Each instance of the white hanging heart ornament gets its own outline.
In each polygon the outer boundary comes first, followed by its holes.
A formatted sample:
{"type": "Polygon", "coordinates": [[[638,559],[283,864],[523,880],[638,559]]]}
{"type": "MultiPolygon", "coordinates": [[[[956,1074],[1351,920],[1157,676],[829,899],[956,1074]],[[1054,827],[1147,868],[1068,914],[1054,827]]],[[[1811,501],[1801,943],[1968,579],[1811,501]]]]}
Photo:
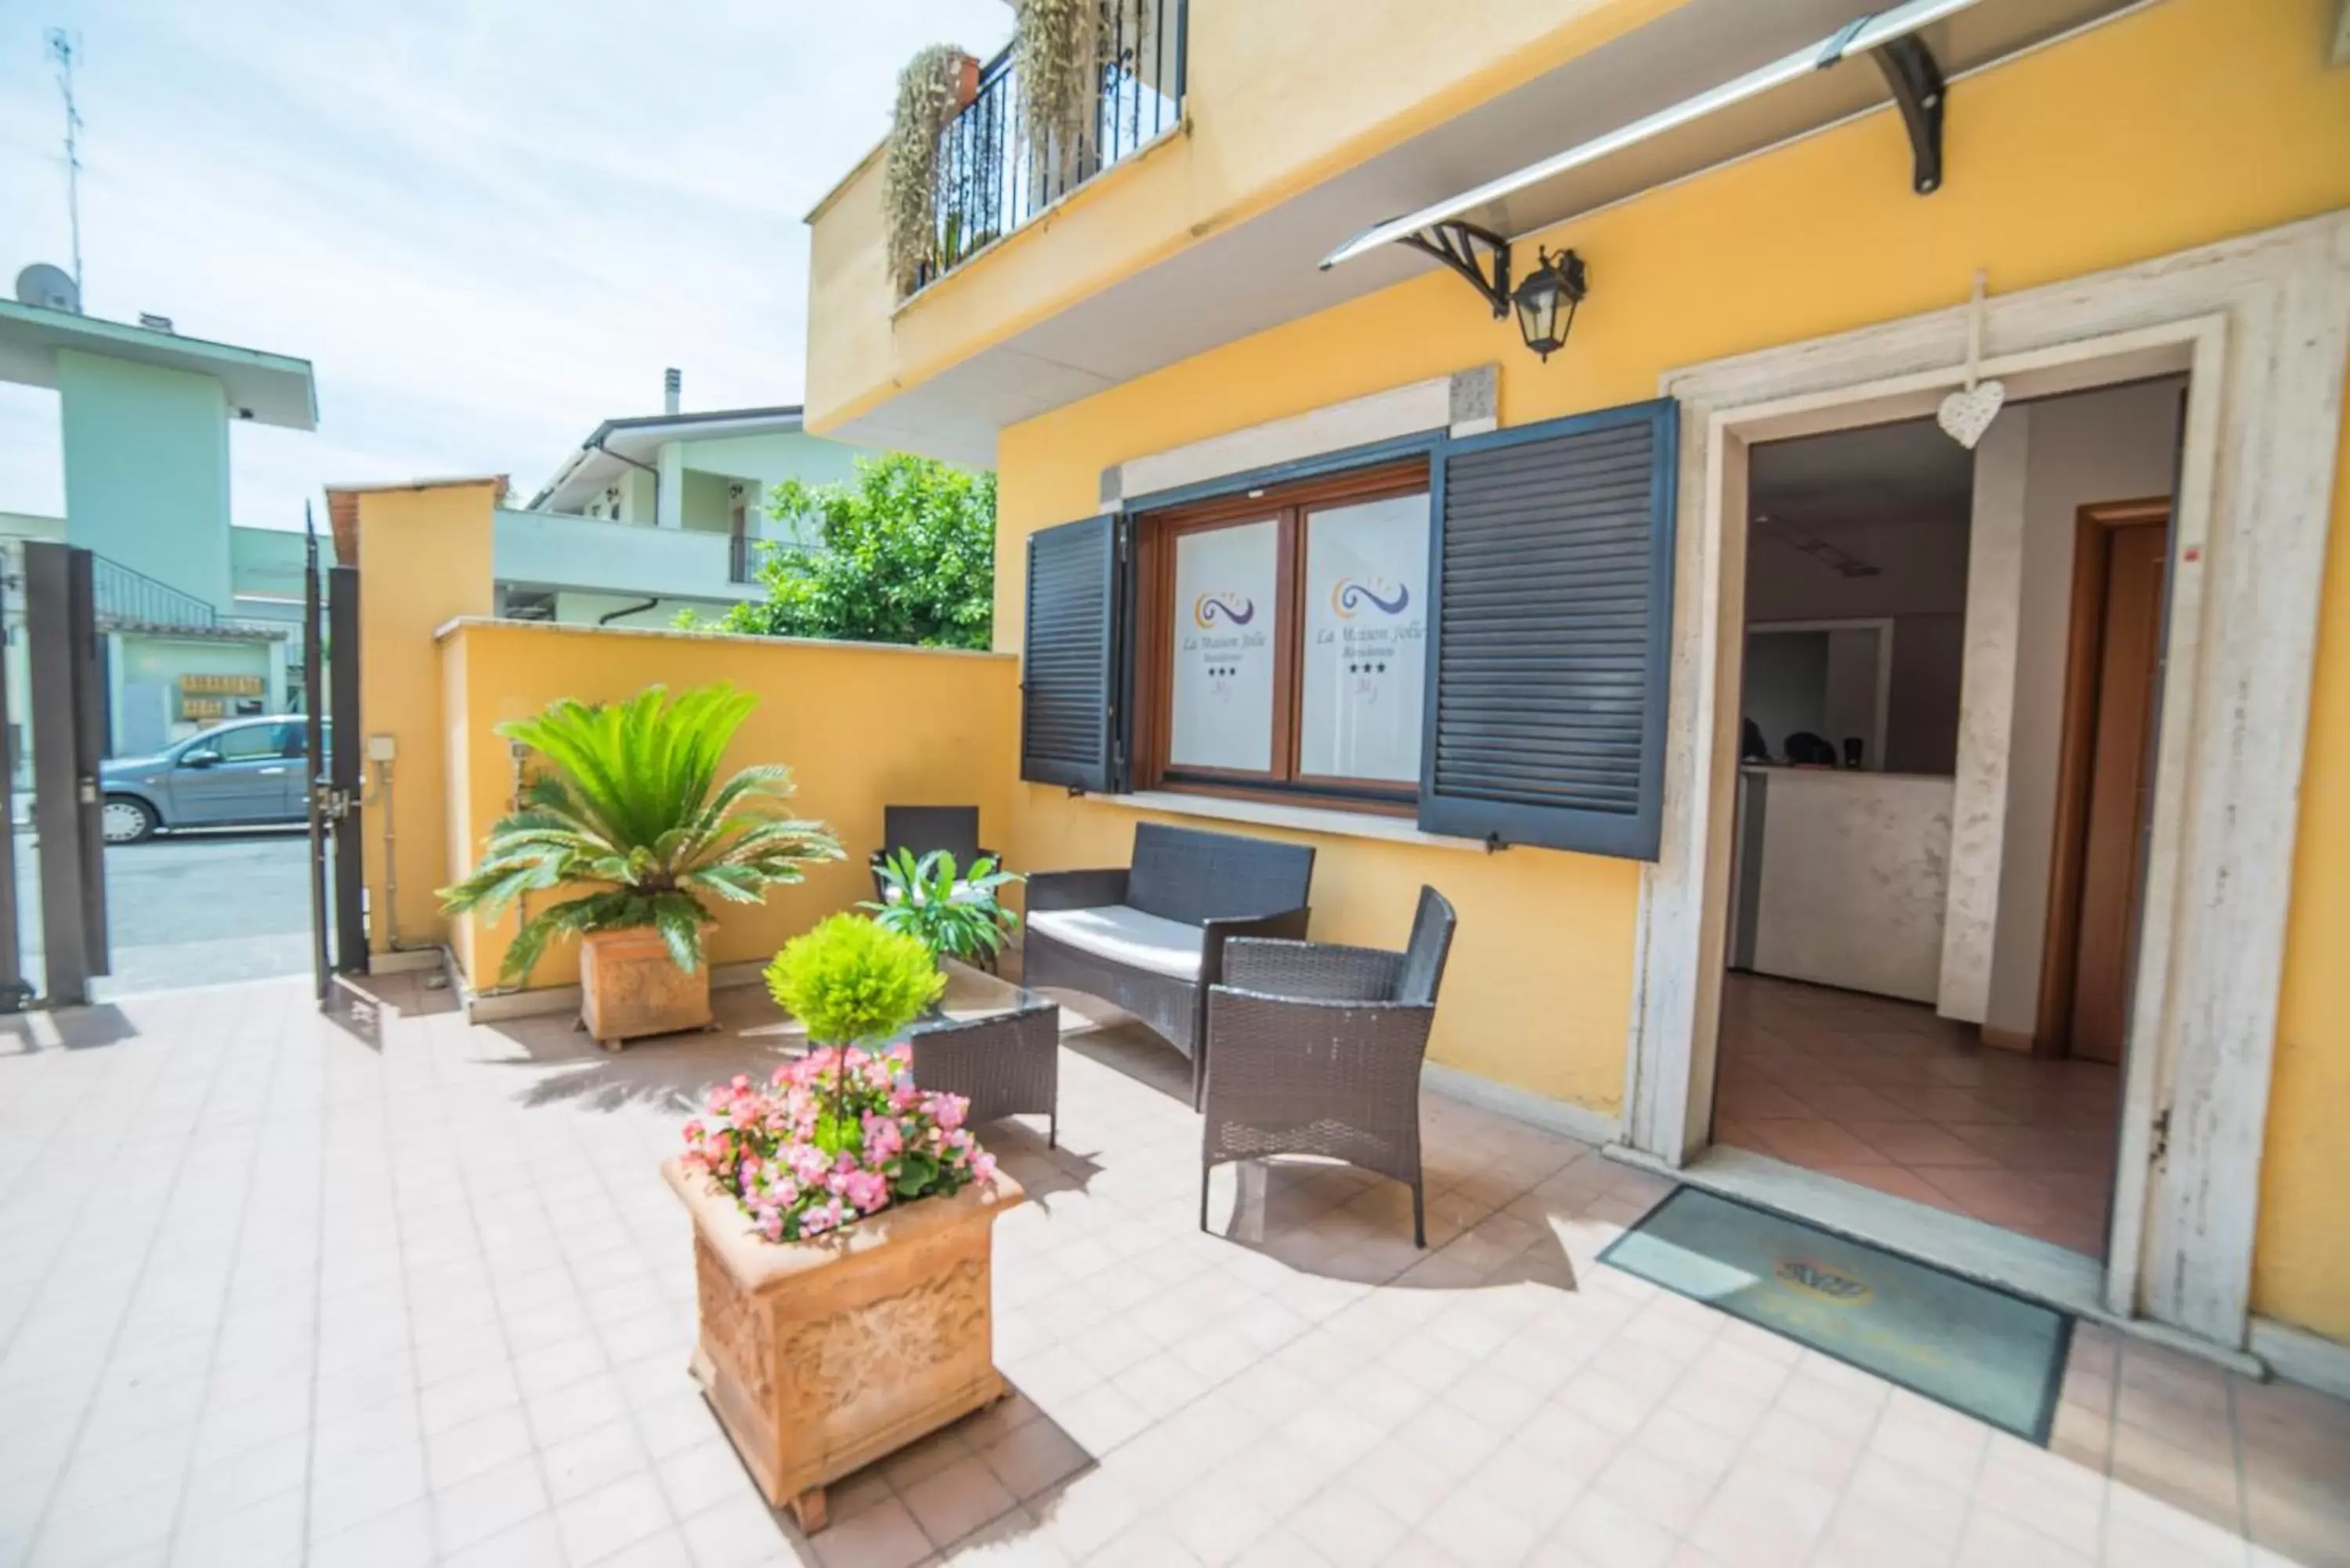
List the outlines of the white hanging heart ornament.
{"type": "Polygon", "coordinates": [[[1936,415],[1939,428],[1967,450],[1972,451],[2004,405],[2005,389],[1999,380],[1978,380],[1986,280],[1984,273],[1979,268],[1974,275],[1968,322],[1966,386],[1945,397],[1936,415]]]}
{"type": "Polygon", "coordinates": [[[1962,446],[1972,451],[2004,405],[2005,390],[2003,384],[1994,379],[1981,382],[1969,389],[1952,392],[1942,400],[1936,417],[1940,428],[1962,446]]]}

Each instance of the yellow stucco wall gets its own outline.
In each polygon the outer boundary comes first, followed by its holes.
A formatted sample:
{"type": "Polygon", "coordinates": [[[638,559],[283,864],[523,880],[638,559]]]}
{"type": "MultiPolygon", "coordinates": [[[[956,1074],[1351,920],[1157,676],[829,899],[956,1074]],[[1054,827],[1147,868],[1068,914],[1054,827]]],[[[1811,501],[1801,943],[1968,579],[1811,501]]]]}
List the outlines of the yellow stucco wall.
{"type": "Polygon", "coordinates": [[[1523,83],[1684,4],[1686,0],[1524,0],[1513,5],[1430,5],[1421,0],[1190,0],[1187,130],[1089,183],[1051,213],[914,299],[899,315],[884,265],[880,159],[871,156],[813,213],[806,406],[808,429],[825,433],[899,388],[913,385],[1066,305],[1501,93],[1523,83]]]}
{"type": "MultiPolygon", "coordinates": [[[[814,867],[806,884],[779,890],[763,906],[720,905],[709,949],[713,963],[762,961],[819,918],[872,896],[866,857],[880,844],[884,805],[978,805],[983,837],[1004,831],[1017,764],[1017,659],[995,654],[486,620],[454,627],[442,639],[440,664],[452,715],[453,821],[465,820],[464,840],[442,882],[470,867],[489,825],[512,808],[515,776],[507,742],[494,732],[498,722],[536,712],[559,697],[602,702],[624,699],[656,681],[678,691],[727,679],[761,698],[723,760],[723,773],[755,763],[783,763],[793,771],[795,813],[828,825],[850,852],[848,860],[814,867]]],[[[459,919],[456,947],[476,985],[492,985],[520,919],[512,912],[497,922],[459,919]]],[[[577,946],[552,947],[528,978],[534,987],[577,981],[577,946]]],[[[426,643],[412,657],[428,667],[433,663],[426,643]]]]}
{"type": "MultiPolygon", "coordinates": [[[[1594,288],[1565,352],[1540,365],[1449,275],[1436,274],[1203,355],[1006,431],[1001,440],[998,646],[1019,647],[1025,533],[1094,512],[1099,470],[1130,457],[1427,377],[1499,361],[1503,422],[1516,424],[1652,397],[1669,369],[1897,318],[1961,301],[1978,266],[1996,292],[2045,284],[2350,206],[2350,72],[2324,67],[2330,0],[2169,0],[1956,86],[1950,103],[1946,188],[1928,200],[1908,192],[1909,150],[1889,110],[1623,204],[1542,237],[1587,258],[1594,288]]],[[[1526,848],[1493,857],[1325,837],[1315,879],[1316,936],[1393,942],[1420,882],[1435,882],[1456,898],[1463,921],[1432,1049],[1435,1059],[1610,1113],[1622,1105],[1638,875],[1632,865],[1526,848]]],[[[2350,1109],[2350,1057],[2339,957],[2350,930],[2350,573],[2336,551],[2324,607],[2331,635],[2319,677],[2276,1102],[2255,1309],[2350,1338],[2350,1250],[2341,1243],[2339,1192],[2350,1188],[2350,1143],[2318,1138],[2350,1109]]],[[[1119,808],[1029,787],[1014,802],[1014,852],[1038,868],[1118,860],[1132,818],[1119,808]]]]}
{"type": "MultiPolygon", "coordinates": [[[[398,865],[397,927],[403,944],[438,944],[447,934],[434,890],[445,882],[447,832],[442,672],[431,651],[435,629],[455,616],[489,614],[493,608],[492,540],[498,481],[484,481],[361,493],[357,497],[361,600],[360,655],[361,711],[366,735],[391,735],[395,742],[391,815],[398,865]]],[[[374,763],[365,766],[369,803],[363,820],[366,883],[370,892],[370,949],[388,951],[394,933],[387,888],[384,819],[374,763]]]]}

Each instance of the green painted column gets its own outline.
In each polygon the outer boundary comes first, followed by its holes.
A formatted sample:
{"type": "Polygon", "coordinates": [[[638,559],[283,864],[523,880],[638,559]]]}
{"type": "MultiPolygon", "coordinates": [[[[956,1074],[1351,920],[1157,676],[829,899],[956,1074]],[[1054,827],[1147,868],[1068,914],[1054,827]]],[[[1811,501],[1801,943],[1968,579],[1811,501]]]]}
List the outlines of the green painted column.
{"type": "Polygon", "coordinates": [[[60,348],[56,356],[62,419],[68,541],[207,601],[224,613],[231,610],[229,412],[222,382],[209,376],[60,348]]]}

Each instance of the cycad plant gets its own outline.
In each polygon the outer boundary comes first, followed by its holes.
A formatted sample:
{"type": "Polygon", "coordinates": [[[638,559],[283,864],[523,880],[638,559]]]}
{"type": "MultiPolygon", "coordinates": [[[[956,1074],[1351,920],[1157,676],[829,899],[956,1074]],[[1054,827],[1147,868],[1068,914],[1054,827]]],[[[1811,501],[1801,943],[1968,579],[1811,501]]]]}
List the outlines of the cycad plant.
{"type": "Polygon", "coordinates": [[[841,857],[841,846],[821,824],[785,817],[780,805],[790,794],[788,771],[778,765],[748,767],[718,784],[718,760],[757,700],[723,681],[671,697],[658,684],[617,705],[560,700],[536,717],[502,723],[496,732],[532,749],[554,767],[537,771],[523,792],[523,808],[494,825],[480,865],[469,878],[440,891],[445,912],[497,916],[525,894],[561,887],[588,888],[531,914],[505,954],[502,975],[510,981],[526,973],[556,935],[649,927],[658,929],[677,964],[690,974],[702,964],[705,898],[756,904],[775,886],[801,882],[805,864],[841,857]]]}

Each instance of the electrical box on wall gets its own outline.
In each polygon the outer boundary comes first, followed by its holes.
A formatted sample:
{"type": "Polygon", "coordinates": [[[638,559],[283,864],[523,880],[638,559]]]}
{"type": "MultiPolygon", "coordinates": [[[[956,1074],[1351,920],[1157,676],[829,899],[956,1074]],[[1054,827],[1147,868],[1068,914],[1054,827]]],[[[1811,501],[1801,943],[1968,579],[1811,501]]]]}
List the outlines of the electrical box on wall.
{"type": "Polygon", "coordinates": [[[368,741],[368,756],[372,762],[388,763],[396,759],[396,738],[388,732],[370,735],[368,741]]]}

